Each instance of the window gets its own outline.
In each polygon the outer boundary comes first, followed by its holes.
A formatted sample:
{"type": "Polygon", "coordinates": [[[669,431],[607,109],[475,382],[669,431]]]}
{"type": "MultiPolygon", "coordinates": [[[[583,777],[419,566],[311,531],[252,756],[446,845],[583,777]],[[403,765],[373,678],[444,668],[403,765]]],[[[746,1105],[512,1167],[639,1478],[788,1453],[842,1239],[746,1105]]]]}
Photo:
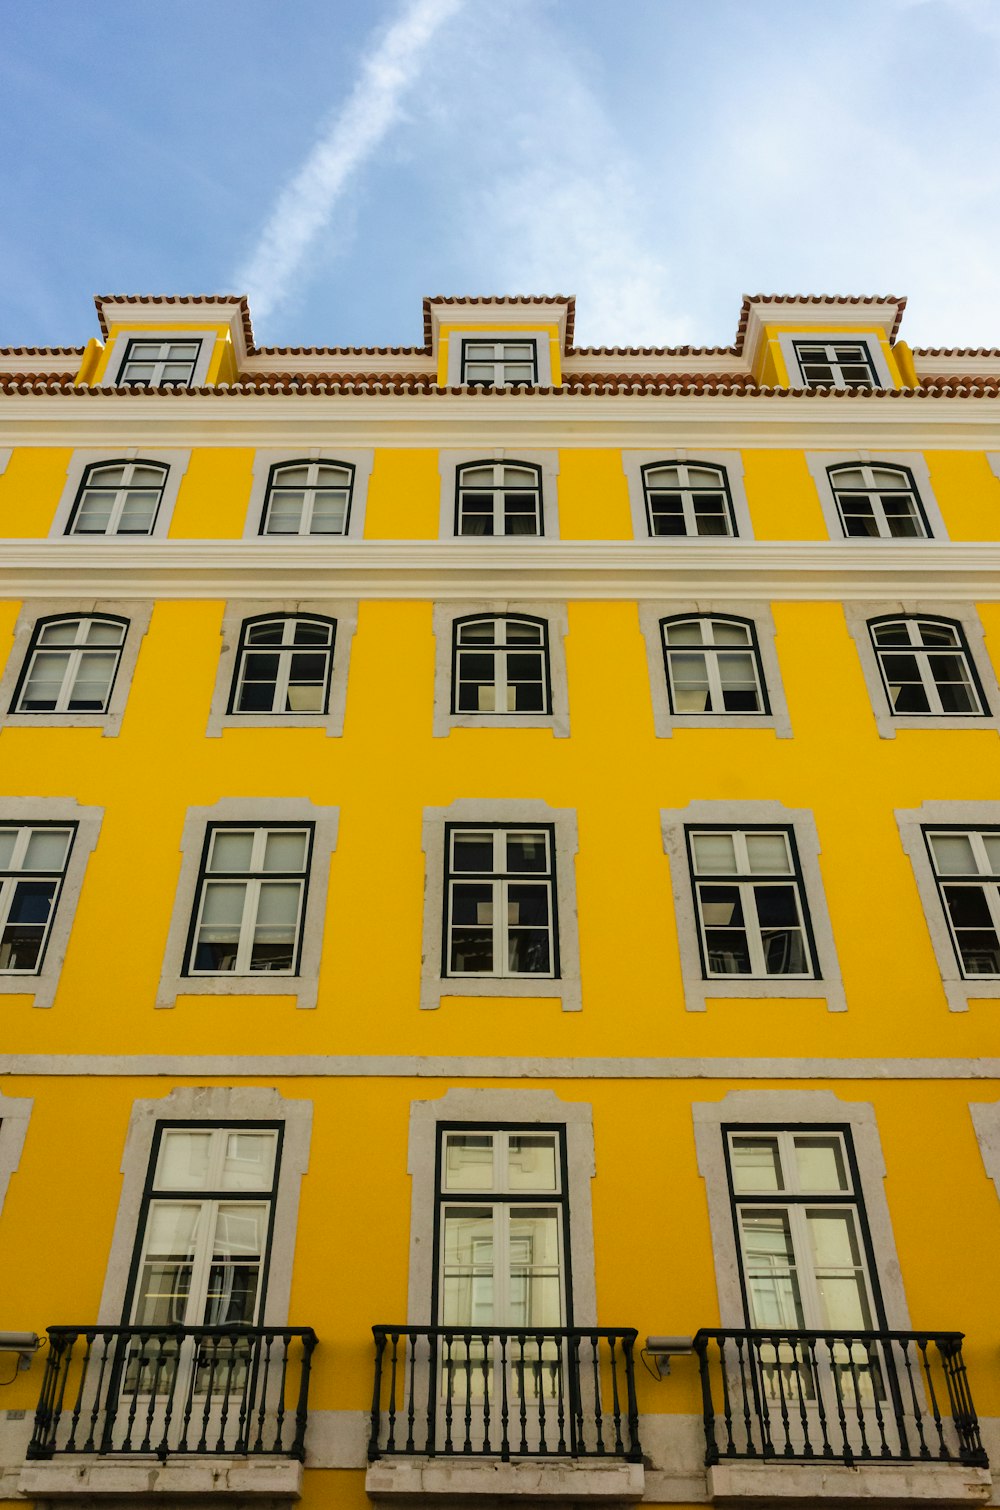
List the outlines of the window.
{"type": "Polygon", "coordinates": [[[723,468],[698,463],[678,461],[642,466],[642,474],[648,529],[651,536],[731,536],[737,534],[726,472],[723,468]]]}
{"type": "Polygon", "coordinates": [[[551,828],[471,828],[449,825],[447,831],[447,924],[442,974],[446,976],[490,976],[559,975],[554,920],[553,832],[551,828]]]}
{"type": "Polygon", "coordinates": [[[336,628],[335,622],[310,616],[292,617],[280,616],[244,622],[242,626],[235,673],[228,708],[229,714],[326,714],[328,707],[336,628]]]}
{"type": "Polygon", "coordinates": [[[489,616],[459,620],[454,626],[452,712],[507,714],[551,712],[548,666],[547,626],[544,620],[521,617],[496,617],[489,616]]]}
{"type": "Polygon", "coordinates": [[[272,466],[267,486],[260,532],[264,534],[291,535],[347,535],[349,528],[354,469],[352,464],[323,460],[282,463],[272,466]]]}
{"type": "Polygon", "coordinates": [[[149,535],[153,532],[168,476],[168,468],[163,464],[146,460],[94,463],[86,468],[65,533],[113,536],[130,534],[149,535]]]}
{"type": "Polygon", "coordinates": [[[37,975],[41,970],[50,931],[63,885],[77,826],[71,823],[15,826],[0,824],[0,972],[10,975],[37,975]]]}
{"type": "Polygon", "coordinates": [[[233,972],[236,976],[255,972],[296,973],[301,943],[301,927],[312,838],[311,826],[247,828],[211,825],[207,832],[188,965],[188,974],[233,972]]]}
{"type": "Polygon", "coordinates": [[[685,809],[661,812],[664,849],[670,861],[685,1004],[688,1011],[704,1011],[715,998],[758,999],[765,998],[824,999],[829,1011],[844,1011],[846,1004],[819,865],[820,845],[813,814],[772,801],[693,801],[685,809]]]}
{"type": "Polygon", "coordinates": [[[127,341],[125,352],[118,374],[117,386],[151,387],[170,386],[191,387],[204,343],[199,339],[134,338],[127,341]]]}
{"type": "Polygon", "coordinates": [[[470,386],[499,386],[532,385],[537,382],[537,349],[535,340],[462,339],[462,359],[461,383],[470,386]]]}
{"type": "Polygon", "coordinates": [[[960,969],[965,978],[989,977],[1000,978],[1000,828],[988,830],[923,830],[943,909],[960,969]]]}
{"type": "Polygon", "coordinates": [[[540,467],[521,463],[483,462],[461,466],[457,472],[455,534],[463,536],[491,536],[540,535],[544,533],[543,522],[540,467]]]}
{"type": "Polygon", "coordinates": [[[806,387],[830,387],[839,389],[860,388],[874,388],[880,385],[867,341],[837,340],[794,340],[792,344],[802,381],[806,387]]]}
{"type": "Polygon", "coordinates": [[[108,710],[128,626],[127,621],[108,617],[61,617],[37,621],[11,710],[21,714],[50,713],[60,714],[75,713],[102,714],[108,710]]]}
{"type": "Polygon", "coordinates": [[[156,1002],[158,1007],[173,1007],[179,995],[288,996],[301,1008],[316,1007],[331,855],[337,844],[338,810],[297,798],[227,798],[208,808],[189,809],[181,840],[182,861],[156,1002]]]}
{"type": "Polygon", "coordinates": [[[445,997],[495,997],[560,998],[564,1010],[580,1010],[579,955],[573,860],[577,847],[575,814],[537,801],[499,801],[459,800],[446,809],[425,809],[424,838],[426,869],[421,1007],[438,1008],[445,997]]]}
{"type": "Polygon", "coordinates": [[[671,714],[680,716],[702,714],[765,714],[769,712],[756,636],[752,621],[728,617],[678,617],[661,621],[663,649],[671,714]]]}
{"type": "Polygon", "coordinates": [[[930,534],[912,477],[906,469],[881,465],[859,464],[828,469],[845,536],[849,537],[884,538],[925,538],[930,534]]]}
{"type": "Polygon", "coordinates": [[[814,976],[815,969],[792,830],[762,830],[688,830],[688,843],[701,940],[703,967],[706,975],[791,976],[814,976]]]}
{"type": "Polygon", "coordinates": [[[984,697],[969,656],[968,648],[960,625],[944,619],[915,616],[871,621],[869,629],[879,670],[892,713],[900,717],[911,715],[956,716],[984,716],[987,711],[984,697]]]}

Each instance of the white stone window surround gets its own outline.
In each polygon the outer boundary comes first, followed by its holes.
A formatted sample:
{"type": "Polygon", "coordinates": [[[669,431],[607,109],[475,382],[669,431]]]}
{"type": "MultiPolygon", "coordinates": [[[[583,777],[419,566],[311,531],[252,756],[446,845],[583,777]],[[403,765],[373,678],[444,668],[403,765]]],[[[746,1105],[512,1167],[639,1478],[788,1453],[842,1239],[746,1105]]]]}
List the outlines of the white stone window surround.
{"type": "Polygon", "coordinates": [[[122,1322],[156,1124],[212,1123],[237,1126],[249,1122],[278,1122],[284,1128],[264,1303],[261,1324],[267,1326],[287,1325],[301,1181],[307,1171],[313,1112],[312,1100],[286,1099],[273,1088],[198,1086],[174,1089],[160,1098],[134,1102],[121,1163],[122,1187],[96,1324],[115,1325],[122,1322]]]}
{"type": "Polygon", "coordinates": [[[554,809],[542,800],[459,799],[446,808],[426,808],[423,817],[423,843],[425,866],[420,1009],[438,1009],[444,998],[559,998],[564,1012],[582,1010],[575,877],[575,858],[578,846],[576,812],[570,809],[554,809]],[[445,824],[478,827],[552,825],[554,838],[555,928],[560,969],[559,977],[450,977],[443,974],[445,899],[445,824]]]}
{"type": "Polygon", "coordinates": [[[666,739],[679,730],[700,728],[772,730],[778,738],[792,738],[792,731],[776,648],[776,629],[770,604],[763,601],[740,602],[735,608],[718,600],[641,601],[638,605],[639,622],[645,643],[656,737],[666,739]],[[768,711],[757,715],[741,712],[721,714],[698,713],[679,715],[671,710],[666,678],[665,653],[661,625],[663,620],[683,617],[726,618],[752,622],[758,653],[768,711]]]}
{"type": "Polygon", "coordinates": [[[22,797],[0,799],[0,824],[21,826],[35,824],[74,824],[75,831],[39,971],[34,975],[0,974],[0,995],[32,996],[35,1008],[50,1008],[53,1004],[74,918],[90,855],[97,842],[104,814],[104,808],[81,806],[74,798],[45,798],[22,797]]]}
{"type": "Polygon", "coordinates": [[[814,816],[809,810],[787,808],[778,801],[754,800],[740,802],[700,800],[678,810],[661,810],[663,845],[670,864],[686,1011],[705,1011],[712,1000],[727,998],[750,999],[824,999],[830,1012],[846,1011],[847,1005],[819,864],[820,844],[814,816]],[[801,903],[807,916],[817,972],[817,978],[722,976],[704,978],[699,943],[698,917],[686,841],[686,832],[705,824],[736,830],[760,825],[793,831],[801,875],[801,903]]]}
{"type": "MultiPolygon", "coordinates": [[[[846,535],[829,474],[830,468],[864,465],[902,468],[910,472],[929,532],[926,538],[938,541],[950,539],[932,486],[929,467],[923,454],[918,452],[871,452],[862,450],[851,452],[824,452],[806,451],[806,463],[817,490],[825,523],[831,540],[853,539],[859,546],[904,545],[908,543],[906,536],[884,541],[871,537],[850,537],[846,535]]],[[[921,537],[913,537],[912,543],[921,544],[921,537]]]]}
{"type": "Polygon", "coordinates": [[[116,737],[120,730],[142,641],[148,630],[153,610],[153,602],[87,600],[83,601],[34,600],[23,604],[15,625],[13,646],[0,680],[0,735],[7,728],[71,727],[100,729],[105,737],[116,737]],[[13,705],[34,633],[43,620],[50,619],[105,616],[127,621],[128,626],[121,650],[107,709],[103,712],[62,712],[46,711],[26,713],[12,711],[13,705]]]}
{"type": "Polygon", "coordinates": [[[0,1212],[3,1208],[11,1177],[18,1169],[33,1105],[33,1098],[14,1098],[0,1093],[0,1212]]]}
{"type": "Polygon", "coordinates": [[[533,449],[513,451],[493,448],[470,451],[456,451],[445,449],[439,450],[439,470],[441,478],[441,500],[439,534],[441,539],[460,539],[467,545],[477,542],[487,553],[492,543],[498,540],[514,543],[536,542],[540,539],[559,539],[558,493],[559,451],[533,449]],[[462,536],[456,534],[458,473],[461,469],[474,463],[515,465],[522,463],[538,469],[540,489],[541,533],[537,536],[462,536]]]}
{"type": "MultiPolygon", "coordinates": [[[[779,333],[778,342],[785,364],[791,389],[807,388],[796,350],[798,344],[862,345],[866,349],[869,362],[874,373],[875,388],[895,389],[897,385],[889,370],[877,332],[873,330],[845,331],[824,331],[800,330],[779,333]]],[[[850,387],[845,386],[845,392],[855,391],[850,387]]],[[[857,389],[861,392],[872,390],[857,389]]]]}
{"type": "Polygon", "coordinates": [[[206,731],[207,738],[219,738],[224,730],[267,728],[321,728],[328,737],[340,737],[343,732],[351,648],[357,627],[358,601],[294,600],[227,601],[221,628],[221,651],[206,731]],[[297,615],[311,615],[335,621],[333,656],[326,713],[230,713],[229,706],[243,626],[246,620],[268,617],[293,617],[297,615]]]}
{"type": "Polygon", "coordinates": [[[534,1125],[564,1127],[566,1139],[569,1252],[572,1281],[573,1325],[585,1327],[597,1325],[595,1258],[590,1183],[596,1173],[592,1108],[589,1102],[562,1101],[552,1090],[498,1090],[452,1087],[436,1100],[411,1102],[408,1156],[408,1172],[412,1179],[407,1314],[407,1325],[426,1326],[435,1320],[430,1315],[434,1262],[435,1174],[440,1123],[455,1123],[487,1130],[500,1126],[530,1127],[534,1125]]]}
{"type": "Polygon", "coordinates": [[[700,547],[730,544],[734,538],[753,539],[753,529],[745,490],[743,455],[739,450],[721,451],[699,450],[693,453],[685,449],[662,450],[658,451],[623,449],[621,453],[623,469],[627,483],[634,540],[655,540],[657,544],[683,549],[687,541],[693,541],[700,547]],[[643,469],[657,465],[670,465],[674,463],[695,466],[701,463],[721,470],[726,477],[732,507],[735,533],[730,536],[651,536],[646,504],[643,469]]]}
{"type": "Polygon", "coordinates": [[[180,995],[290,996],[298,1008],[316,1008],[331,858],[337,843],[340,809],[315,805],[307,799],[263,797],[256,799],[223,799],[213,806],[188,809],[180,844],[182,859],[156,1000],[156,1008],[173,1008],[180,995]],[[302,929],[298,973],[291,975],[262,971],[247,976],[224,972],[214,975],[185,975],[190,928],[197,897],[205,837],[209,826],[230,823],[259,828],[272,823],[312,824],[313,836],[302,929]]]}
{"type": "Polygon", "coordinates": [[[361,539],[364,535],[368,490],[374,459],[374,449],[313,448],[297,450],[258,448],[253,457],[251,490],[242,537],[247,540],[275,539],[284,544],[297,540],[330,542],[340,539],[361,539]],[[345,535],[303,535],[287,534],[268,536],[263,535],[263,521],[268,488],[273,468],[298,462],[303,463],[327,462],[332,465],[343,464],[354,469],[348,513],[348,527],[345,535]]]}
{"type": "Polygon", "coordinates": [[[987,1175],[994,1185],[998,1196],[1000,1196],[1000,1101],[991,1103],[970,1103],[969,1108],[975,1130],[980,1152],[987,1175]]]}
{"type": "Polygon", "coordinates": [[[994,474],[1000,481],[1000,452],[986,452],[986,457],[987,463],[994,474]]]}
{"type": "Polygon", "coordinates": [[[863,1207],[871,1240],[873,1264],[889,1330],[910,1330],[909,1313],[884,1185],[886,1171],[873,1104],[843,1101],[830,1090],[731,1090],[719,1102],[695,1102],[692,1107],[698,1167],[705,1184],[722,1327],[739,1328],[746,1326],[741,1283],[741,1266],[737,1246],[725,1156],[725,1127],[743,1129],[831,1127],[850,1129],[858,1171],[860,1203],[863,1207]]]}
{"type": "Polygon", "coordinates": [[[903,849],[909,857],[949,1009],[953,1012],[967,1012],[972,1000],[1000,1000],[1000,979],[965,977],[952,938],[924,834],[925,829],[969,828],[974,829],[1000,829],[1000,802],[957,801],[925,801],[916,809],[896,809],[895,814],[903,849]]]}
{"type": "Polygon", "coordinates": [[[879,601],[864,603],[845,601],[842,606],[848,629],[855,643],[880,738],[892,739],[903,729],[933,730],[950,729],[978,730],[991,729],[1000,732],[1000,689],[986,647],[982,625],[973,605],[967,602],[939,603],[928,609],[913,601],[879,601]],[[981,715],[893,714],[871,637],[870,623],[884,618],[917,618],[945,620],[957,625],[963,633],[970,663],[986,711],[981,715]]]}
{"type": "Polygon", "coordinates": [[[568,631],[567,607],[564,603],[533,601],[491,601],[435,604],[433,612],[433,632],[435,636],[435,685],[433,719],[433,737],[445,737],[455,728],[549,728],[557,738],[569,737],[568,685],[564,642],[568,631]],[[548,672],[552,712],[497,714],[452,711],[453,696],[454,640],[457,621],[470,618],[515,617],[520,615],[543,620],[546,627],[548,672]]]}
{"type": "Polygon", "coordinates": [[[463,341],[512,344],[533,344],[535,348],[536,386],[551,387],[552,381],[549,332],[541,330],[520,330],[513,326],[503,329],[478,329],[474,327],[467,329],[453,329],[448,332],[448,360],[445,386],[449,387],[463,387],[463,341]]]}
{"type": "MultiPolygon", "coordinates": [[[[119,387],[122,371],[128,359],[128,352],[132,343],[184,344],[198,342],[200,346],[188,388],[204,387],[217,337],[213,330],[176,328],[171,329],[149,330],[130,328],[118,329],[111,338],[101,385],[119,387]]],[[[128,385],[124,385],[123,391],[128,392],[128,385]]]]}
{"type": "Polygon", "coordinates": [[[188,469],[191,453],[190,447],[164,450],[140,446],[114,450],[74,450],[67,469],[66,480],[54,515],[49,537],[53,539],[66,536],[71,516],[89,469],[95,466],[120,462],[152,462],[167,468],[163,492],[152,531],[146,536],[136,534],[114,535],[72,535],[71,539],[108,541],[119,539],[133,543],[142,538],[162,539],[168,536],[181,482],[188,469]]]}

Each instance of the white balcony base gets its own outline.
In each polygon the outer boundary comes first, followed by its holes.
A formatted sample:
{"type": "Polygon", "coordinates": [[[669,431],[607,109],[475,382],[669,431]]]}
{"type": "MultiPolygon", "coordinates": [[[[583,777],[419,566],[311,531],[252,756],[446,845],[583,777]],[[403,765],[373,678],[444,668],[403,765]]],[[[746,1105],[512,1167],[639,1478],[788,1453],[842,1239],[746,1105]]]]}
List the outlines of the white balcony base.
{"type": "Polygon", "coordinates": [[[579,1505],[590,1503],[612,1506],[637,1503],[644,1494],[644,1466],[620,1461],[529,1459],[505,1464],[493,1459],[438,1458],[386,1458],[368,1466],[365,1491],[373,1502],[406,1501],[423,1504],[475,1505],[478,1510],[490,1510],[516,1500],[524,1507],[564,1504],[579,1505]]]}
{"type": "Polygon", "coordinates": [[[110,1502],[167,1505],[176,1502],[191,1508],[194,1502],[227,1493],[233,1503],[251,1503],[260,1510],[287,1506],[301,1497],[303,1466],[295,1460],[285,1459],[175,1457],[162,1464],[156,1458],[133,1456],[129,1460],[94,1457],[89,1459],[61,1456],[48,1461],[28,1461],[21,1470],[18,1486],[20,1494],[40,1504],[72,1500],[81,1505],[110,1502]]]}
{"type": "Polygon", "coordinates": [[[769,1505],[872,1503],[903,1505],[973,1506],[988,1503],[993,1489],[989,1469],[935,1463],[842,1465],[728,1462],[707,1469],[708,1496],[714,1504],[769,1505]]]}

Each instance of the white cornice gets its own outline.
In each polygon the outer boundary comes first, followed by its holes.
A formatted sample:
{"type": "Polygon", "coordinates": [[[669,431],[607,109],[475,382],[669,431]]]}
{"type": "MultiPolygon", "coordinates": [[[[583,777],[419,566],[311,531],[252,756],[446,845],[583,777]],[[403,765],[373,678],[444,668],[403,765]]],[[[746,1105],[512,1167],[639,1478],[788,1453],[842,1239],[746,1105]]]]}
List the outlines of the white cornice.
{"type": "Polygon", "coordinates": [[[192,599],[322,597],[448,601],[470,599],[588,599],[699,598],[862,601],[891,599],[1000,601],[1000,544],[940,542],[773,542],[751,541],[684,542],[438,541],[141,541],[76,540],[0,541],[0,597],[21,599],[34,596],[192,599]]]}
{"type": "Polygon", "coordinates": [[[9,395],[0,400],[0,445],[80,446],[150,444],[153,437],[159,446],[304,446],[327,445],[441,447],[655,447],[863,449],[1000,449],[1000,398],[780,397],[705,395],[363,395],[273,394],[137,396],[122,393],[94,395],[9,395]]]}

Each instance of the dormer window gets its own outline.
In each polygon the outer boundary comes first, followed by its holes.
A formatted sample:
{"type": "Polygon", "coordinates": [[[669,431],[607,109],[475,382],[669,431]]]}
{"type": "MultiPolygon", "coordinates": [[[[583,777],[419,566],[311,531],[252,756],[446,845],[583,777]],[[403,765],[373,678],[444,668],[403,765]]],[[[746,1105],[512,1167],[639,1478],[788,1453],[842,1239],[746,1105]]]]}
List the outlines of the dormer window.
{"type": "Polygon", "coordinates": [[[191,387],[202,350],[202,339],[155,339],[134,338],[127,341],[124,358],[118,372],[117,387],[191,387]]]}
{"type": "Polygon", "coordinates": [[[869,344],[865,341],[828,341],[794,340],[793,347],[802,382],[807,387],[827,387],[842,390],[862,388],[871,389],[880,386],[869,344]]]}
{"type": "Polygon", "coordinates": [[[537,383],[537,348],[535,340],[520,340],[514,341],[462,339],[462,385],[492,387],[532,385],[537,383]]]}

